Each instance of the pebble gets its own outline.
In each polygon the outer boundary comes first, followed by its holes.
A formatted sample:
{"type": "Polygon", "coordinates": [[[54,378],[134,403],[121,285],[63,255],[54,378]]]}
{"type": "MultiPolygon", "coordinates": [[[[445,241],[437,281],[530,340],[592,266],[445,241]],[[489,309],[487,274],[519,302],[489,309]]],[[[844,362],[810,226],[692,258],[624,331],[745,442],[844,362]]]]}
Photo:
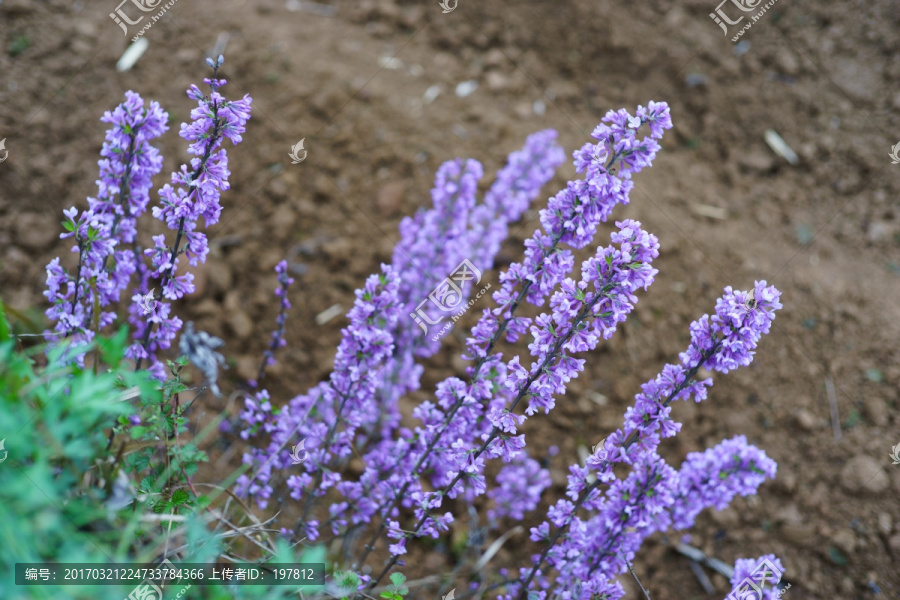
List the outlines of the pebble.
{"type": "Polygon", "coordinates": [[[207,298],[194,305],[193,312],[199,317],[205,317],[217,315],[221,312],[218,303],[211,299],[207,298]]]}
{"type": "Polygon", "coordinates": [[[376,204],[379,211],[383,216],[389,217],[397,214],[405,194],[406,189],[404,183],[400,181],[393,181],[387,183],[380,188],[376,200],[376,204]]]}
{"type": "Polygon", "coordinates": [[[864,404],[864,412],[869,419],[878,427],[883,427],[887,425],[889,420],[889,409],[885,400],[880,398],[868,398],[864,404]]]}
{"type": "Polygon", "coordinates": [[[253,323],[249,316],[242,310],[230,311],[227,318],[228,325],[239,340],[243,340],[249,337],[253,331],[253,323]]]}
{"type": "Polygon", "coordinates": [[[830,71],[830,75],[835,84],[857,100],[870,101],[875,99],[881,86],[882,75],[879,71],[880,67],[863,60],[857,60],[847,57],[842,57],[835,60],[833,67],[830,71]]]}
{"type": "Polygon", "coordinates": [[[878,516],[878,529],[882,534],[887,535],[891,533],[893,525],[891,514],[882,512],[878,516]]]}
{"type": "Polygon", "coordinates": [[[840,472],[840,481],[843,488],[855,493],[879,493],[887,489],[889,484],[889,479],[877,460],[869,456],[860,454],[848,461],[840,472]]]}
{"type": "Polygon", "coordinates": [[[739,517],[737,512],[734,508],[728,507],[719,511],[715,511],[711,513],[712,520],[716,522],[716,523],[725,527],[734,527],[738,525],[739,521],[739,517]]]}
{"type": "Polygon", "coordinates": [[[206,262],[206,276],[208,284],[208,292],[212,295],[224,294],[230,291],[233,283],[233,277],[228,263],[225,260],[211,259],[206,262]]]}
{"type": "Polygon", "coordinates": [[[244,355],[238,357],[236,361],[236,371],[239,377],[244,380],[252,379],[256,379],[258,375],[258,369],[262,359],[251,355],[244,355]]]}
{"type": "Polygon", "coordinates": [[[869,224],[867,231],[867,239],[871,242],[876,243],[890,240],[893,236],[895,228],[887,221],[874,221],[869,224]]]}
{"type": "Polygon", "coordinates": [[[18,244],[27,249],[35,251],[45,250],[51,246],[63,230],[57,221],[49,214],[23,213],[17,219],[16,235],[18,244]]]}
{"type": "Polygon", "coordinates": [[[498,71],[489,71],[486,76],[486,84],[489,90],[494,91],[501,91],[510,87],[510,78],[506,75],[498,71]]]}
{"type": "Polygon", "coordinates": [[[890,536],[888,543],[890,549],[892,554],[898,559],[900,559],[900,533],[890,536]]]}
{"type": "Polygon", "coordinates": [[[477,80],[468,80],[458,83],[455,89],[455,95],[461,98],[464,98],[470,95],[478,88],[478,84],[477,80]]]}
{"type": "Polygon", "coordinates": [[[738,162],[741,166],[749,170],[760,173],[769,171],[775,166],[775,158],[769,154],[759,151],[750,150],[739,157],[738,162]]]}
{"type": "Polygon", "coordinates": [[[800,428],[806,431],[812,431],[818,428],[818,420],[812,412],[804,408],[801,408],[796,412],[795,417],[800,428]]]}
{"type": "Polygon", "coordinates": [[[797,479],[795,474],[787,470],[787,468],[780,465],[775,480],[775,486],[779,490],[789,494],[795,491],[797,483],[797,479]]]}
{"type": "Polygon", "coordinates": [[[791,543],[796,544],[805,544],[811,541],[816,532],[814,527],[809,524],[790,521],[782,524],[779,528],[782,538],[791,543]]]}
{"type": "Polygon", "coordinates": [[[841,528],[831,538],[832,543],[839,549],[849,556],[855,551],[856,545],[856,536],[854,532],[847,528],[841,528]]]}
{"type": "Polygon", "coordinates": [[[484,57],[484,65],[487,67],[493,67],[500,66],[507,62],[507,56],[498,48],[493,48],[487,52],[484,57]]]}

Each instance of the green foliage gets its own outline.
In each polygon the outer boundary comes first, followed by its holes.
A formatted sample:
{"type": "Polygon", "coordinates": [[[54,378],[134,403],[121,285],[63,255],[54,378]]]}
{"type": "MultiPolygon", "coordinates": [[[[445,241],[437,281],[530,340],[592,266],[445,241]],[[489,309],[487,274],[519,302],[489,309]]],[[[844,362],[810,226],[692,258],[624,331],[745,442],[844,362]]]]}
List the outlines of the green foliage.
{"type": "Polygon", "coordinates": [[[409,591],[407,586],[405,585],[406,577],[401,573],[395,572],[390,575],[391,584],[387,588],[387,589],[381,592],[380,597],[389,600],[403,600],[403,597],[407,595],[409,591]]]}
{"type": "Polygon", "coordinates": [[[328,587],[330,594],[342,600],[349,600],[357,591],[362,582],[358,575],[349,571],[344,572],[335,572],[332,585],[328,587]]]}
{"type": "MultiPolygon", "coordinates": [[[[215,499],[207,496],[195,497],[188,479],[208,457],[198,446],[201,435],[189,439],[187,413],[190,403],[182,400],[187,389],[179,377],[186,361],[182,358],[169,364],[173,376],[162,385],[143,371],[136,372],[123,360],[128,341],[127,328],[78,349],[98,365],[85,368],[66,362],[65,357],[73,350],[68,341],[22,350],[12,336],[4,305],[0,301],[0,439],[4,440],[6,458],[0,464],[0,596],[5,600],[126,598],[136,586],[14,586],[14,565],[18,562],[89,563],[150,563],[158,561],[160,549],[173,540],[167,522],[145,518],[151,515],[179,514],[177,543],[185,548],[174,562],[212,563],[231,550],[221,524],[206,510],[215,499]],[[137,426],[129,418],[140,416],[137,426]]],[[[192,586],[184,596],[194,600],[296,600],[298,587],[284,586],[219,584],[211,586],[192,586]]],[[[299,558],[285,540],[277,541],[274,554],[263,559],[282,563],[327,562],[324,546],[308,547],[299,558]]],[[[164,588],[164,598],[173,598],[186,586],[172,583],[164,588]]],[[[299,591],[308,594],[322,591],[322,586],[302,586],[299,591]]],[[[227,488],[238,474],[218,483],[227,488]]]]}

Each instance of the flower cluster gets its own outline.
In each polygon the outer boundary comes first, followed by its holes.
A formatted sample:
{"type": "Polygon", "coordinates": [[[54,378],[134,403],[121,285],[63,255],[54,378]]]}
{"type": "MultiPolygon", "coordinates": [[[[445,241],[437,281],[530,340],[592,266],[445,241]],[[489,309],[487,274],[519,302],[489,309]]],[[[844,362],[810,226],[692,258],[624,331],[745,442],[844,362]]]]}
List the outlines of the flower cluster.
{"type": "Polygon", "coordinates": [[[671,508],[674,529],[686,529],[692,526],[697,515],[706,508],[721,510],[727,507],[736,495],[746,496],[754,494],[766,478],[774,479],[777,468],[777,464],[760,449],[748,444],[746,437],[739,435],[701,453],[689,453],[679,471],[676,499],[671,508]]]}
{"type": "MultiPolygon", "coordinates": [[[[441,506],[443,496],[453,498],[462,493],[468,502],[487,491],[483,465],[488,458],[515,459],[524,447],[524,436],[514,434],[525,417],[512,413],[520,399],[532,393],[545,410],[552,408],[552,395],[564,392],[565,384],[584,364],[567,354],[588,347],[593,337],[608,337],[636,299],[632,292],[649,284],[655,272],[644,261],[658,254],[658,242],[633,222],[619,223],[621,248],[595,258],[604,262],[614,258],[616,251],[621,262],[630,264],[635,250],[634,276],[620,272],[621,263],[602,272],[596,263],[586,264],[578,288],[570,280],[551,306],[570,327],[558,335],[552,348],[538,341],[530,348],[535,358],[530,376],[515,356],[509,365],[491,351],[504,327],[509,341],[514,341],[532,325],[530,319],[512,316],[523,296],[539,306],[554,287],[565,279],[574,263],[571,251],[558,247],[561,242],[577,247],[585,246],[601,221],[605,221],[616,204],[628,202],[632,175],[648,165],[659,149],[656,138],[671,125],[666,104],[651,103],[650,109],[638,108],[639,119],[622,124],[619,113],[610,112],[595,133],[599,148],[609,148],[610,161],[602,165],[583,161],[585,154],[600,151],[589,145],[575,154],[576,167],[586,178],[570,184],[539,214],[547,233],[538,229],[526,245],[526,262],[512,265],[501,277],[502,288],[493,295],[500,308],[485,311],[467,344],[470,356],[479,362],[467,370],[471,384],[453,377],[438,385],[435,404],[424,402],[412,414],[425,424],[414,432],[414,440],[405,441],[410,434],[400,430],[401,441],[379,445],[377,456],[363,456],[368,465],[364,477],[371,481],[378,476],[392,480],[383,497],[377,485],[366,495],[376,500],[383,520],[399,506],[413,508],[417,522],[407,534],[394,527],[392,550],[401,549],[406,536],[435,535],[450,524],[451,514],[433,518],[431,511],[441,506]],[[574,326],[562,315],[575,302],[579,316],[574,326]],[[425,472],[438,492],[425,492],[419,479],[425,472]],[[637,139],[637,129],[652,121],[650,136],[637,139]],[[383,453],[388,453],[392,469],[385,472],[378,465],[384,462],[383,453]],[[608,278],[598,287],[595,271],[608,278]],[[588,295],[584,292],[593,281],[597,289],[588,295]],[[591,328],[591,333],[583,335],[584,328],[591,328]]],[[[553,318],[545,314],[532,330],[534,336],[555,336],[553,318]]],[[[395,564],[401,552],[393,552],[391,564],[395,564]]]]}
{"type": "Polygon", "coordinates": [[[130,283],[131,277],[139,267],[140,257],[135,255],[136,221],[146,210],[152,179],[162,168],[162,158],[158,150],[149,143],[167,130],[167,113],[155,102],[146,103],[139,95],[130,91],[125,94],[125,101],[112,111],[107,111],[100,120],[111,125],[101,150],[100,173],[97,198],[88,198],[88,209],[80,214],[74,207],[64,212],[66,219],[62,224],[68,233],[61,234],[61,238],[75,237],[76,243],[71,250],[80,254],[76,273],[70,274],[60,264],[59,258],[54,258],[47,267],[47,289],[44,294],[52,305],[45,313],[55,323],[53,332],[45,332],[50,340],[69,335],[75,342],[89,342],[98,330],[114,322],[117,313],[103,309],[118,302],[130,283]]]}
{"type": "Polygon", "coordinates": [[[752,296],[761,299],[754,304],[747,304],[751,294],[727,288],[716,304],[716,316],[705,315],[691,324],[691,346],[680,355],[680,365],[666,365],[657,377],[643,385],[634,405],[625,412],[625,425],[605,438],[604,453],[590,456],[585,467],[571,465],[566,500],[560,500],[548,512],[548,519],[559,531],[552,538],[548,521],[532,529],[532,540],[548,542],[544,552],[524,581],[535,591],[542,587],[539,567],[545,558],[560,574],[556,584],[589,582],[598,589],[605,589],[625,567],[625,561],[614,553],[597,559],[599,549],[620,549],[625,554],[636,550],[649,534],[673,527],[680,529],[690,527],[698,513],[709,507],[724,508],[734,496],[754,493],[766,477],[774,477],[776,466],[761,450],[749,445],[743,436],[726,441],[702,454],[691,454],[679,472],[672,470],[657,454],[660,438],[674,436],[682,426],[670,420],[671,400],[694,398],[698,403],[706,398],[711,379],[696,382],[692,379],[701,366],[721,371],[749,364],[761,335],[769,331],[775,310],[780,309],[779,292],[762,281],[756,283],[752,296]],[[641,494],[653,496],[652,505],[659,508],[650,519],[641,517],[641,510],[622,510],[621,502],[632,501],[641,494]],[[628,483],[635,474],[648,473],[648,465],[652,465],[661,478],[645,490],[628,483]],[[621,515],[623,529],[589,526],[593,519],[609,525],[609,515],[603,516],[610,506],[616,507],[611,513],[621,515]],[[623,481],[616,479],[611,467],[618,462],[631,464],[631,475],[623,481]],[[597,510],[598,516],[585,522],[576,516],[576,509],[597,510]],[[599,494],[599,484],[612,482],[604,499],[599,494]],[[597,478],[593,484],[588,479],[593,472],[597,478]],[[602,569],[592,567],[599,559],[602,569]],[[584,579],[590,571],[594,578],[584,579]]]}
{"type": "Polygon", "coordinates": [[[227,153],[222,145],[226,138],[235,145],[241,142],[250,114],[252,99],[247,95],[236,101],[228,101],[218,91],[227,81],[216,77],[224,59],[220,56],[217,61],[208,61],[214,72],[214,76],[203,80],[212,90],[208,97],[195,85],[190,86],[186,94],[199,105],[191,111],[192,123],[182,123],[180,135],[190,142],[188,152],[193,155],[189,167],[183,164],[178,172],[172,172],[171,181],[160,189],[160,206],[152,208],[152,214],[177,233],[171,248],[163,235],[152,236],[154,247],[143,250],[152,262],[146,277],[140,283],[129,311],[136,342],[129,347],[128,356],[140,362],[150,358],[149,370],[161,379],[165,377],[165,368],[155,357],[157,351],[169,348],[183,322],[171,313],[171,303],[161,299],[173,301],[194,292],[193,274],[189,272],[176,276],[180,255],[185,254],[191,267],[205,261],[208,250],[206,234],[197,230],[198,219],[203,216],[206,228],[217,223],[221,212],[220,194],[230,187],[227,153]],[[148,294],[150,276],[159,282],[159,290],[148,314],[140,299],[148,294]]]}
{"type": "MultiPolygon", "coordinates": [[[[585,366],[584,354],[610,338],[635,307],[638,289],[648,290],[656,275],[659,240],[633,220],[616,221],[609,246],[597,248],[575,274],[574,250],[588,246],[617,205],[629,203],[633,175],[653,163],[664,131],[672,127],[667,104],[652,102],[634,112],[610,111],[592,135],[596,141],[573,153],[578,180],[570,181],[539,214],[541,226],[525,243],[525,258],[501,273],[494,308],[484,309],[466,344],[466,377],[449,377],[411,411],[418,425],[401,426],[399,399],[419,386],[423,368],[417,361],[433,354],[438,346],[418,329],[442,316],[426,302],[434,289],[446,300],[448,275],[465,259],[484,272],[490,268],[512,221],[521,217],[561,159],[553,131],[536,134],[510,160],[480,204],[476,187],[484,171],[478,161],[457,159],[440,166],[432,193],[433,207],[403,221],[393,260],[359,290],[329,378],[275,412],[264,389],[246,401],[244,440],[263,431],[270,436],[267,446],[244,454],[253,471],[237,481],[238,494],[253,496],[263,508],[274,492],[273,469],[290,467],[289,447],[303,438],[310,457],[284,482],[292,498],[303,502],[298,526],[310,541],[326,532],[355,541],[371,523],[360,558],[350,553],[366,594],[405,556],[409,539],[442,536],[455,520],[444,499],[461,499],[471,507],[482,494],[491,499],[488,530],[497,529],[502,519],[521,520],[538,508],[550,474],[527,452],[523,424],[537,413],[548,413],[585,366]],[[380,574],[369,575],[364,565],[379,541],[386,541],[390,557],[380,574]],[[495,347],[503,336],[510,343],[528,335],[528,356],[503,357],[495,347]],[[327,516],[313,512],[314,500],[331,493],[327,516]],[[524,300],[540,308],[538,317],[525,317],[517,311],[524,300]],[[362,458],[362,473],[352,478],[346,468],[355,455],[362,458]],[[488,478],[488,462],[500,458],[504,463],[493,481],[488,478]],[[413,522],[407,525],[402,509],[412,513],[413,522]]],[[[712,379],[694,380],[701,368],[722,373],[750,364],[762,336],[768,333],[780,304],[778,290],[760,280],[749,293],[727,287],[714,312],[691,323],[689,348],[644,386],[624,415],[624,423],[584,465],[570,465],[566,495],[549,508],[545,521],[531,529],[531,539],[543,548],[512,580],[505,569],[502,598],[549,597],[564,599],[621,598],[625,592],[616,580],[653,532],[690,528],[702,509],[725,507],[735,496],[753,494],[776,470],[776,464],[741,435],[688,458],[675,470],[658,453],[660,439],[673,436],[682,428],[670,418],[672,400],[705,400],[712,379]]],[[[456,289],[452,300],[460,302],[470,290],[456,289]]]]}
{"type": "MultiPolygon", "coordinates": [[[[434,208],[420,212],[413,218],[405,218],[400,225],[400,240],[395,248],[392,263],[401,278],[400,298],[410,319],[404,318],[399,321],[395,335],[398,350],[383,370],[384,381],[380,395],[385,416],[383,436],[387,437],[397,424],[396,403],[404,394],[419,388],[422,368],[415,359],[432,356],[440,346],[424,335],[416,324],[417,311],[423,306],[427,323],[434,325],[442,315],[427,300],[432,291],[465,259],[483,272],[491,268],[501,244],[508,235],[508,224],[519,220],[566,157],[556,141],[557,133],[549,129],[530,135],[522,149],[512,152],[480,204],[476,199],[476,185],[484,170],[478,161],[449,161],[438,170],[432,196],[434,208]]],[[[457,305],[461,305],[466,297],[461,294],[457,305]]],[[[462,294],[472,292],[467,287],[462,294]]]]}
{"type": "MultiPolygon", "coordinates": [[[[374,367],[383,363],[393,353],[394,343],[390,333],[400,315],[397,297],[400,281],[390,265],[382,265],[382,274],[370,276],[364,288],[356,291],[356,300],[348,315],[351,324],[344,329],[329,381],[322,382],[305,394],[294,397],[274,419],[266,394],[250,400],[242,416],[250,427],[271,433],[271,441],[265,449],[255,449],[244,455],[244,462],[255,466],[251,476],[243,475],[237,481],[238,493],[254,495],[261,508],[265,507],[273,489],[270,482],[273,468],[281,469],[291,465],[289,450],[292,443],[306,438],[309,457],[304,463],[305,473],[291,476],[286,482],[293,498],[310,500],[323,494],[341,480],[338,470],[332,467],[352,455],[355,435],[361,426],[373,423],[378,419],[377,404],[374,399],[377,388],[374,367]],[[314,410],[316,417],[310,418],[314,410]]],[[[306,536],[313,541],[318,537],[318,521],[304,521],[306,536]]],[[[255,431],[241,433],[245,439],[255,431]]]]}

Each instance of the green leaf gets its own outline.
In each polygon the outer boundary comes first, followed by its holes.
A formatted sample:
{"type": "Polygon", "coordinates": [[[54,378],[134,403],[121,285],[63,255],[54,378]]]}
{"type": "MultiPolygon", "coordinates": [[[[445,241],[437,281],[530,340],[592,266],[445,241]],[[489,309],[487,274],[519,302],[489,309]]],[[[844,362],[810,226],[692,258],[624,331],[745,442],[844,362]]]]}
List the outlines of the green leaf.
{"type": "Polygon", "coordinates": [[[113,337],[109,338],[97,336],[97,346],[100,351],[102,360],[113,369],[118,368],[125,354],[128,335],[128,327],[123,325],[113,337]]]}
{"type": "Polygon", "coordinates": [[[76,228],[75,224],[72,220],[68,220],[66,221],[62,221],[61,223],[64,229],[69,232],[74,232],[76,228]]]}
{"type": "Polygon", "coordinates": [[[171,501],[173,506],[178,506],[188,504],[191,502],[190,495],[187,491],[182,489],[178,489],[173,492],[172,499],[171,501]]]}
{"type": "Polygon", "coordinates": [[[402,585],[406,580],[406,576],[399,572],[395,572],[390,575],[390,579],[393,584],[398,587],[402,585]]]}

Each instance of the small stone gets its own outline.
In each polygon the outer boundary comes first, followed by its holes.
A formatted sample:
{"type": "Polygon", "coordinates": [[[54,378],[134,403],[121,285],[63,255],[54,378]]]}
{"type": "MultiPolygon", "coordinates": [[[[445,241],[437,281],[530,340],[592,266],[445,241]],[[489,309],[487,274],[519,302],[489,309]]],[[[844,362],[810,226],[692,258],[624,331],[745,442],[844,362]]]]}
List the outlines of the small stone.
{"type": "Polygon", "coordinates": [[[855,591],[856,587],[853,581],[850,577],[845,576],[842,581],[841,584],[842,591],[846,594],[851,594],[855,591]]]}
{"type": "Polygon", "coordinates": [[[832,543],[839,549],[849,556],[855,551],[856,545],[856,536],[854,532],[848,528],[841,528],[831,538],[832,543]]]}
{"type": "Polygon", "coordinates": [[[487,67],[492,67],[499,66],[507,62],[506,55],[498,48],[493,48],[487,52],[484,58],[484,65],[487,67]]]}
{"type": "Polygon", "coordinates": [[[404,183],[400,181],[389,182],[382,186],[377,195],[376,204],[379,211],[383,216],[389,217],[397,214],[403,200],[405,194],[406,188],[404,183]]]}
{"type": "Polygon", "coordinates": [[[891,514],[882,512],[878,516],[878,528],[879,532],[885,535],[890,535],[893,526],[891,514]]]}
{"type": "Polygon", "coordinates": [[[517,117],[524,119],[533,115],[533,104],[528,102],[521,102],[516,104],[513,110],[517,117]]]}
{"type": "Polygon", "coordinates": [[[213,300],[208,298],[199,302],[193,306],[193,312],[199,317],[205,317],[217,315],[221,312],[219,304],[213,300]]]}
{"type": "Polygon", "coordinates": [[[816,532],[814,527],[809,524],[789,521],[782,524],[779,528],[782,538],[791,543],[796,544],[805,544],[811,541],[816,532]]]}
{"type": "Polygon", "coordinates": [[[889,484],[889,478],[877,460],[869,456],[860,454],[848,461],[840,472],[841,485],[848,491],[856,493],[879,493],[887,489],[889,484]]]}
{"type": "Polygon", "coordinates": [[[867,398],[863,406],[865,415],[878,427],[883,427],[887,425],[889,420],[889,409],[885,400],[880,398],[867,398]]]}
{"type": "Polygon", "coordinates": [[[775,165],[775,157],[768,153],[761,151],[751,150],[741,155],[738,159],[738,163],[747,170],[761,173],[771,170],[775,165]]]}
{"type": "Polygon", "coordinates": [[[74,23],[74,29],[77,34],[90,38],[94,38],[97,34],[97,26],[93,22],[85,20],[79,20],[74,23]]]}
{"type": "Polygon", "coordinates": [[[833,66],[830,70],[830,75],[833,81],[855,99],[863,101],[871,101],[875,99],[881,85],[882,77],[881,66],[865,60],[860,60],[845,56],[836,59],[833,66]]]}
{"type": "Polygon", "coordinates": [[[506,75],[498,71],[490,71],[486,76],[486,84],[489,90],[494,91],[501,91],[510,87],[510,78],[506,75]]]}
{"type": "Polygon", "coordinates": [[[870,242],[876,243],[890,240],[894,232],[894,229],[888,221],[874,221],[869,224],[867,231],[867,237],[870,242]]]}
{"type": "Polygon", "coordinates": [[[796,504],[790,503],[777,510],[774,515],[774,519],[776,523],[791,522],[799,523],[804,521],[802,514],[796,504]]]}
{"type": "Polygon", "coordinates": [[[716,523],[725,527],[733,527],[739,524],[739,517],[736,510],[730,507],[729,507],[719,511],[715,511],[711,513],[711,517],[716,523]]]}
{"type": "Polygon", "coordinates": [[[795,474],[783,468],[779,465],[778,473],[776,474],[775,483],[776,488],[784,492],[789,494],[795,491],[797,483],[797,479],[795,474]]]}
{"type": "Polygon", "coordinates": [[[235,335],[239,340],[243,340],[249,337],[253,331],[253,322],[243,310],[231,311],[227,318],[228,324],[235,335]]]}
{"type": "Polygon", "coordinates": [[[888,541],[888,545],[890,549],[892,554],[898,559],[900,559],[900,532],[890,537],[888,541]]]}
{"type": "Polygon", "coordinates": [[[225,294],[231,291],[233,280],[230,268],[226,261],[217,259],[209,259],[206,264],[206,275],[208,282],[208,292],[212,295],[225,294]]]}
{"type": "Polygon", "coordinates": [[[183,64],[187,64],[195,62],[198,58],[200,53],[197,49],[193,48],[182,48],[175,52],[174,57],[176,61],[183,64]]]}
{"type": "MultiPolygon", "coordinates": [[[[32,251],[42,251],[50,248],[63,230],[57,221],[48,214],[24,213],[17,218],[16,235],[18,244],[32,251]]],[[[67,241],[72,242],[71,238],[67,241]]]]}
{"type": "Polygon", "coordinates": [[[783,47],[778,52],[776,59],[778,65],[783,73],[791,76],[795,75],[799,72],[800,62],[796,55],[787,48],[783,47]]]}
{"type": "Polygon", "coordinates": [[[236,363],[236,371],[239,377],[244,380],[256,379],[258,375],[258,369],[262,359],[249,355],[238,356],[236,363]]]}
{"type": "Polygon", "coordinates": [[[273,212],[270,218],[270,222],[273,235],[279,239],[289,238],[294,231],[296,224],[297,216],[292,206],[287,203],[279,205],[273,212]]]}
{"type": "Polygon", "coordinates": [[[812,431],[818,428],[819,421],[809,410],[802,408],[796,412],[795,417],[800,428],[806,431],[812,431]]]}

